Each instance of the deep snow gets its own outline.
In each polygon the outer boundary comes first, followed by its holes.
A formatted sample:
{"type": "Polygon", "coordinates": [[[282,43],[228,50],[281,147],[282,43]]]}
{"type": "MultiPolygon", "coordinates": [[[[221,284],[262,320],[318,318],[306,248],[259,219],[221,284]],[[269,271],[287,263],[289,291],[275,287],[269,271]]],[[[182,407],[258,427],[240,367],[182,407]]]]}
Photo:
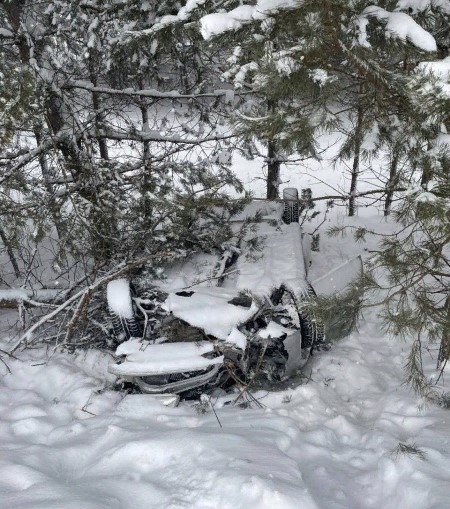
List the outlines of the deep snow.
{"type": "MultiPolygon", "coordinates": [[[[106,370],[112,359],[97,351],[72,355],[36,348],[16,353],[20,360],[6,359],[11,373],[0,363],[0,508],[17,509],[304,509],[443,509],[450,506],[450,432],[448,411],[424,402],[403,384],[403,368],[410,345],[387,335],[380,327],[376,308],[367,312],[359,332],[333,345],[330,351],[317,352],[300,375],[277,392],[253,394],[264,407],[243,408],[227,404],[239,395],[211,399],[215,410],[206,401],[198,405],[183,403],[177,408],[167,408],[150,395],[126,395],[110,390],[115,377],[106,370]]],[[[375,243],[357,245],[348,237],[328,238],[323,232],[328,226],[349,224],[342,207],[336,206],[321,228],[320,253],[315,253],[307,274],[312,282],[331,269],[361,253],[367,260],[375,243]]],[[[313,188],[314,197],[348,189],[348,183],[329,163],[329,156],[320,162],[311,161],[299,172],[295,164],[282,170],[283,185],[313,188]]],[[[199,278],[198,265],[202,272],[212,271],[218,259],[203,256],[167,282],[168,288],[190,286],[199,278]]],[[[260,163],[236,159],[240,175],[259,197],[263,194],[260,163]]],[[[373,207],[360,209],[351,224],[387,231],[390,227],[373,207]]],[[[9,329],[17,317],[0,310],[0,349],[7,349],[9,329]]],[[[329,153],[338,150],[333,137],[323,137],[329,153]]],[[[306,223],[305,230],[312,232],[324,217],[321,213],[314,223],[306,223]]]]}
{"type": "Polygon", "coordinates": [[[124,395],[111,391],[97,392],[104,384],[105,360],[94,352],[72,356],[54,353],[44,365],[42,350],[31,350],[22,354],[23,361],[8,361],[12,373],[2,377],[0,396],[0,507],[36,509],[164,508],[281,509],[299,508],[346,509],[378,508],[439,509],[449,507],[450,487],[450,414],[445,409],[423,405],[402,382],[404,374],[402,368],[409,345],[385,336],[378,326],[375,313],[372,309],[360,331],[338,343],[328,352],[317,352],[310,366],[306,383],[277,392],[253,394],[265,408],[244,408],[223,405],[226,399],[213,400],[221,427],[208,405],[204,414],[191,404],[184,403],[178,408],[167,408],[147,395],[124,395]],[[425,457],[399,451],[399,443],[417,447],[425,457]]]}
{"type": "MultiPolygon", "coordinates": [[[[403,384],[404,364],[411,344],[390,337],[380,328],[376,308],[367,311],[359,331],[334,345],[330,351],[317,352],[301,375],[275,393],[253,393],[263,407],[243,408],[226,403],[237,399],[237,394],[212,398],[214,412],[207,400],[200,404],[183,403],[177,408],[167,408],[150,395],[124,395],[109,388],[115,377],[107,373],[108,357],[99,352],[91,351],[74,355],[40,349],[29,349],[18,353],[20,360],[7,359],[11,374],[1,365],[0,392],[0,506],[10,509],[240,509],[373,509],[442,509],[450,507],[450,415],[447,410],[425,403],[403,384]]],[[[321,235],[321,253],[316,254],[310,272],[312,280],[322,272],[361,252],[366,257],[372,255],[348,237],[331,238],[321,235]]],[[[352,223],[385,229],[389,226],[381,218],[357,217],[352,223]]],[[[348,220],[338,216],[333,221],[344,224],[348,220]]],[[[4,349],[7,341],[5,336],[0,346],[4,349]]]]}

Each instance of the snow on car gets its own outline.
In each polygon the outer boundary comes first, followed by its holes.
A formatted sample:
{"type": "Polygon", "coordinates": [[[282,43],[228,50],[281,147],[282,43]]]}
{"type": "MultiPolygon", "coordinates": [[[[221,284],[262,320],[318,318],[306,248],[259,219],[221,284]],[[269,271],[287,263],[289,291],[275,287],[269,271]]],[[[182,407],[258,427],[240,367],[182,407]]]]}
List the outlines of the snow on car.
{"type": "MultiPolygon", "coordinates": [[[[159,284],[168,293],[161,307],[167,313],[159,329],[159,336],[148,338],[140,330],[136,314],[133,308],[129,281],[122,279],[109,283],[107,292],[109,308],[122,339],[126,339],[117,349],[116,354],[119,360],[108,368],[110,372],[139,386],[143,392],[154,394],[196,394],[218,387],[225,387],[231,383],[248,384],[253,383],[278,382],[287,378],[305,365],[314,347],[324,341],[323,326],[305,308],[304,303],[316,295],[308,278],[301,227],[298,221],[298,204],[295,193],[290,189],[284,202],[252,202],[234,222],[238,223],[257,211],[263,218],[257,225],[255,234],[261,239],[260,250],[254,251],[242,247],[238,256],[225,258],[228,264],[225,270],[221,267],[222,277],[194,279],[192,284],[186,286],[186,276],[192,273],[192,259],[173,269],[166,281],[159,284]]],[[[196,267],[202,264],[196,259],[196,267]]]]}

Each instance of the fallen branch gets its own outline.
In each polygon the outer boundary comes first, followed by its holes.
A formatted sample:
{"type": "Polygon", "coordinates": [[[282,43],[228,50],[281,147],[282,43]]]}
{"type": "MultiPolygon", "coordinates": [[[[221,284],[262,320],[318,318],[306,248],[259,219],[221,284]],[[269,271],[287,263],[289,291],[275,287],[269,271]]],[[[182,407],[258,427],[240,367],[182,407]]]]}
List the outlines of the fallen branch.
{"type": "Polygon", "coordinates": [[[65,338],[63,342],[65,344],[69,343],[70,339],[72,338],[74,329],[76,324],[81,316],[83,311],[89,303],[91,293],[91,289],[89,288],[85,290],[83,295],[78,304],[76,309],[71,318],[67,327],[67,330],[65,338]]]}
{"type": "MultiPolygon", "coordinates": [[[[169,253],[161,252],[141,258],[137,260],[130,262],[102,277],[87,287],[81,290],[60,305],[50,313],[44,316],[36,322],[33,326],[29,328],[27,332],[21,336],[13,347],[9,350],[8,354],[14,353],[19,347],[23,343],[29,340],[34,332],[51,319],[53,318],[79,299],[81,299],[81,304],[87,293],[90,295],[99,288],[111,281],[118,278],[136,268],[141,266],[154,259],[162,257],[167,257],[169,253]]],[[[76,309],[75,313],[70,322],[70,326],[73,328],[81,313],[81,310],[75,318],[75,316],[80,309],[80,304],[76,309]]],[[[81,309],[84,307],[84,303],[81,309]]]]}
{"type": "Polygon", "coordinates": [[[0,309],[18,308],[23,303],[35,307],[51,307],[53,301],[62,290],[47,289],[35,290],[20,288],[13,288],[9,289],[0,289],[0,309]]]}

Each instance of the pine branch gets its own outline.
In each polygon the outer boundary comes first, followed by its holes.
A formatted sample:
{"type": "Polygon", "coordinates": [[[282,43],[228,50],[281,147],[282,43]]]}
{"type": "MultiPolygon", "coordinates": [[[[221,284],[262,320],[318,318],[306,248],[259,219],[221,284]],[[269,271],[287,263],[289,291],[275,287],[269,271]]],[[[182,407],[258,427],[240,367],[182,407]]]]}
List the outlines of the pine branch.
{"type": "Polygon", "coordinates": [[[231,89],[218,89],[211,92],[192,94],[182,94],[176,90],[165,92],[159,91],[155,89],[148,89],[136,90],[131,88],[121,89],[116,89],[108,87],[104,87],[94,86],[91,82],[78,80],[74,81],[70,81],[61,88],[70,90],[75,89],[85,90],[94,93],[117,96],[130,97],[176,100],[185,99],[194,99],[207,98],[216,99],[222,97],[227,98],[230,94],[240,96],[247,95],[251,92],[235,92],[231,89]]]}

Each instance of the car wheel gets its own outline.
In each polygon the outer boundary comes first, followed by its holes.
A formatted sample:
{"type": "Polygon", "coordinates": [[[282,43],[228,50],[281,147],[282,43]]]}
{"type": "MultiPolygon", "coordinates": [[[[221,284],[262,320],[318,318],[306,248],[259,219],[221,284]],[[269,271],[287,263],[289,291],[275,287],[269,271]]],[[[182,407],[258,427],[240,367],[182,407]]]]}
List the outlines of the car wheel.
{"type": "Polygon", "coordinates": [[[133,337],[141,337],[140,329],[135,316],[129,280],[123,279],[119,279],[109,282],[107,288],[107,300],[113,328],[113,332],[115,339],[119,342],[125,341],[133,337]]]}
{"type": "MultiPolygon", "coordinates": [[[[306,309],[302,312],[302,307],[300,302],[299,311],[299,316],[302,339],[302,349],[312,349],[323,343],[325,339],[324,334],[324,324],[318,320],[311,311],[306,309]]],[[[316,294],[312,286],[308,283],[307,294],[305,297],[306,301],[315,297],[316,294]]]]}
{"type": "Polygon", "coordinates": [[[298,190],[295,188],[287,188],[283,190],[284,209],[283,220],[287,225],[288,224],[299,221],[299,211],[298,190]]]}

